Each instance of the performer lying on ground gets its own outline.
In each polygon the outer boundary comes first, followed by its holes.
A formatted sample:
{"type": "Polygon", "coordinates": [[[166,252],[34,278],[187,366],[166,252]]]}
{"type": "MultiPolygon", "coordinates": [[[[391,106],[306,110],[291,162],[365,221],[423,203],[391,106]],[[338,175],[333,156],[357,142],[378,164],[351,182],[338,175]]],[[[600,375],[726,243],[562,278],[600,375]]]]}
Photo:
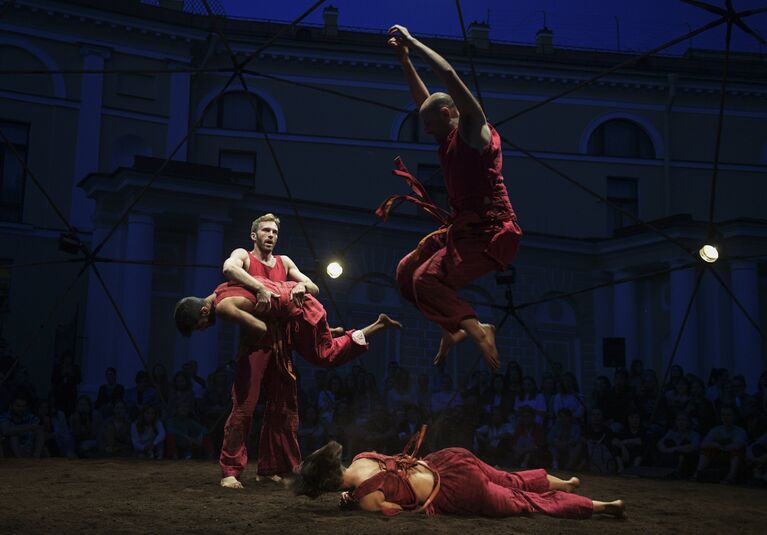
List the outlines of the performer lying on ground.
{"type": "MultiPolygon", "coordinates": [[[[422,240],[418,247],[400,261],[396,275],[401,294],[416,305],[426,318],[440,325],[443,335],[435,364],[440,364],[453,346],[469,336],[476,342],[490,369],[498,369],[499,361],[493,326],[480,323],[473,308],[458,297],[457,291],[488,272],[506,269],[515,256],[522,233],[509,200],[502,173],[502,155],[500,137],[493,127],[489,125],[479,103],[446,60],[411,35],[406,28],[395,24],[388,32],[394,36],[388,41],[399,53],[409,88],[427,132],[439,142],[439,157],[452,213],[440,219],[444,227],[422,240]],[[430,93],[409,59],[409,48],[415,50],[429,65],[444,84],[448,93],[430,93]]],[[[426,191],[399,163],[401,172],[394,172],[405,177],[418,194],[426,191]]],[[[392,201],[404,196],[396,196],[387,200],[376,213],[384,218],[392,206],[392,201]]],[[[427,195],[421,195],[429,207],[433,208],[427,195]]]]}
{"type": "Polygon", "coordinates": [[[563,480],[548,474],[542,469],[511,473],[495,469],[483,462],[467,450],[460,448],[448,448],[431,453],[420,460],[408,455],[389,456],[371,452],[363,452],[356,456],[349,467],[341,466],[341,444],[331,442],[305,458],[292,483],[295,494],[315,498],[325,492],[343,491],[340,504],[342,508],[359,508],[366,511],[379,511],[388,516],[395,515],[403,511],[423,511],[430,516],[438,514],[469,515],[500,517],[538,512],[557,517],[578,519],[589,518],[592,514],[601,513],[619,517],[624,517],[625,505],[622,500],[607,502],[598,501],[574,494],[580,483],[578,478],[563,480]]]}

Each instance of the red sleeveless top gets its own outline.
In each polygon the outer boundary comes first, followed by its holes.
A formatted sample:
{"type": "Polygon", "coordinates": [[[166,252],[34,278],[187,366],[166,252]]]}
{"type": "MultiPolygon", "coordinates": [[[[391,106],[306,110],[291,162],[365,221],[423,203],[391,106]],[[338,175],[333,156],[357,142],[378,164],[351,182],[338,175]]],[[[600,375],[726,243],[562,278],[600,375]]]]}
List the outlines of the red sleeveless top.
{"type": "Polygon", "coordinates": [[[503,162],[500,137],[497,131],[488,123],[491,135],[490,142],[480,151],[471,147],[460,137],[458,128],[453,129],[439,147],[439,157],[450,204],[455,214],[465,211],[471,211],[485,218],[503,221],[510,219],[514,214],[502,174],[502,166],[503,162]]]}
{"type": "MultiPolygon", "coordinates": [[[[378,461],[380,466],[385,470],[374,475],[363,482],[353,491],[353,496],[356,501],[373,492],[378,491],[383,492],[386,501],[400,505],[405,510],[412,510],[418,508],[418,500],[415,492],[407,477],[407,473],[397,469],[397,457],[371,452],[363,452],[354,457],[353,461],[364,458],[378,461]]],[[[397,513],[394,511],[384,510],[383,513],[388,516],[397,513]]]]}
{"type": "Polygon", "coordinates": [[[249,260],[249,265],[247,271],[252,277],[262,277],[277,282],[283,282],[287,281],[287,273],[283,262],[280,255],[274,255],[275,261],[274,266],[270,267],[266,265],[255,257],[251,252],[248,252],[249,260]]]}

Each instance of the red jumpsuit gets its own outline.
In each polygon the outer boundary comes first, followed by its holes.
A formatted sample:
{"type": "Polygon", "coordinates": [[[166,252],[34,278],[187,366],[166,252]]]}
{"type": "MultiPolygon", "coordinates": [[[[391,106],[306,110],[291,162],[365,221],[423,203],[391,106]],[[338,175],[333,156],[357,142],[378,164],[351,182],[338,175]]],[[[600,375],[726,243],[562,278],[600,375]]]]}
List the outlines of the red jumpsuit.
{"type": "Polygon", "coordinates": [[[480,152],[463,142],[456,127],[439,147],[439,156],[452,213],[448,219],[448,224],[439,231],[424,238],[417,248],[402,259],[397,267],[396,278],[401,294],[416,305],[425,317],[450,332],[457,332],[461,320],[477,316],[472,307],[458,297],[457,290],[486,273],[506,269],[516,255],[522,232],[516,221],[516,216],[510,203],[502,174],[502,155],[500,137],[491,125],[491,142],[480,152]]]}
{"type": "MultiPolygon", "coordinates": [[[[266,391],[266,407],[260,436],[258,473],[264,475],[288,473],[302,461],[297,436],[298,416],[296,380],[292,372],[291,349],[295,348],[305,359],[318,366],[338,366],[365,351],[367,347],[353,342],[350,333],[335,339],[330,335],[324,308],[308,294],[305,298],[310,314],[297,312],[288,298],[289,290],[286,284],[286,270],[280,257],[275,255],[275,265],[270,268],[249,254],[248,273],[268,285],[276,284],[273,291],[280,294],[279,300],[272,300],[275,309],[267,320],[269,328],[266,334],[247,356],[239,358],[232,390],[232,409],[225,425],[220,461],[223,477],[239,476],[249,461],[245,442],[250,433],[253,415],[262,385],[266,391]],[[281,351],[275,351],[275,347],[281,347],[281,351]]],[[[235,284],[224,284],[217,288],[218,301],[225,296],[238,295],[254,300],[252,293],[235,284]]]]}
{"type": "MultiPolygon", "coordinates": [[[[580,495],[550,490],[545,470],[541,469],[511,473],[495,469],[482,461],[467,450],[460,448],[447,448],[427,455],[423,460],[439,477],[440,487],[434,499],[426,509],[427,514],[479,515],[493,517],[511,516],[536,512],[558,517],[579,519],[591,517],[593,511],[593,501],[580,495]]],[[[365,481],[353,491],[353,496],[357,501],[371,492],[382,491],[387,502],[398,504],[406,510],[414,510],[418,505],[415,493],[407,479],[396,471],[394,457],[364,451],[353,459],[368,458],[379,461],[385,469],[365,481]]],[[[383,511],[390,516],[393,511],[383,511]]]]}

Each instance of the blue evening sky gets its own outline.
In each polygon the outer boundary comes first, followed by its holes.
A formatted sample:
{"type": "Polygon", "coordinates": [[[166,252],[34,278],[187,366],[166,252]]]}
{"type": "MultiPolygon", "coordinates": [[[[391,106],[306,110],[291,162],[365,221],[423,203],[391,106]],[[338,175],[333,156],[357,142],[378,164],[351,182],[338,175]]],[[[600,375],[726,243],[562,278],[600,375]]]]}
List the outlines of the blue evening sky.
{"type": "MultiPolygon", "coordinates": [[[[462,5],[465,22],[490,20],[491,39],[524,43],[533,43],[537,31],[542,27],[545,11],[547,26],[554,31],[555,45],[615,50],[618,46],[618,28],[621,49],[632,51],[647,49],[679,36],[714,19],[715,15],[676,0],[463,0],[462,5]]],[[[323,6],[334,5],[340,10],[339,25],[384,30],[394,23],[406,24],[413,34],[438,34],[459,37],[460,29],[454,0],[333,0],[327,2],[308,18],[308,22],[321,23],[323,6]]],[[[219,0],[229,16],[261,19],[292,20],[313,4],[313,0],[219,0]]],[[[692,39],[692,47],[720,49],[724,47],[724,26],[692,39]]],[[[767,49],[735,26],[733,34],[733,50],[767,53],[767,49]]],[[[767,39],[767,12],[745,19],[749,25],[767,39]]],[[[732,0],[737,11],[767,6],[767,0],[732,0]]],[[[691,44],[687,42],[671,51],[680,55],[691,44]]],[[[707,0],[711,4],[723,6],[725,0],[707,0]]]]}

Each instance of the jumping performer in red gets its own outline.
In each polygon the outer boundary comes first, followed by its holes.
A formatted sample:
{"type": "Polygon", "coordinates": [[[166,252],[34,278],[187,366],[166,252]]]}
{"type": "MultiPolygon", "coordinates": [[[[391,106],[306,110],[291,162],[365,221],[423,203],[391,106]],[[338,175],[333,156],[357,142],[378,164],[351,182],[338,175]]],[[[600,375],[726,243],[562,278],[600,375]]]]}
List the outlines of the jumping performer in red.
{"type": "MultiPolygon", "coordinates": [[[[442,228],[423,239],[416,249],[402,259],[397,267],[397,282],[402,295],[416,305],[426,318],[440,325],[443,333],[435,364],[440,364],[454,345],[469,336],[475,341],[490,368],[497,369],[500,365],[493,326],[479,322],[473,308],[458,297],[457,290],[486,273],[506,269],[515,256],[522,233],[509,200],[502,174],[502,154],[499,134],[487,121],[481,106],[445,59],[410,34],[404,26],[396,25],[390,28],[389,45],[398,51],[409,88],[427,132],[439,142],[439,157],[452,212],[444,218],[442,228]],[[431,67],[447,88],[447,93],[430,93],[409,59],[409,49],[415,50],[431,67]]],[[[405,177],[417,193],[424,193],[424,188],[398,163],[400,169],[394,173],[405,177]]],[[[404,196],[395,196],[387,200],[377,212],[380,217],[386,217],[394,199],[404,196]]]]}
{"type": "Polygon", "coordinates": [[[371,452],[363,452],[356,456],[349,467],[341,466],[341,444],[331,442],[306,458],[300,467],[292,484],[296,494],[315,498],[325,492],[342,491],[341,508],[359,508],[366,511],[380,511],[387,516],[396,515],[403,511],[425,512],[429,516],[442,514],[502,517],[533,513],[541,513],[562,518],[585,519],[598,512],[623,518],[626,504],[621,500],[606,502],[593,500],[573,493],[581,484],[578,478],[563,480],[547,474],[543,469],[511,473],[495,469],[483,462],[467,450],[460,448],[448,448],[434,452],[421,459],[405,454],[389,456],[371,452]]]}

